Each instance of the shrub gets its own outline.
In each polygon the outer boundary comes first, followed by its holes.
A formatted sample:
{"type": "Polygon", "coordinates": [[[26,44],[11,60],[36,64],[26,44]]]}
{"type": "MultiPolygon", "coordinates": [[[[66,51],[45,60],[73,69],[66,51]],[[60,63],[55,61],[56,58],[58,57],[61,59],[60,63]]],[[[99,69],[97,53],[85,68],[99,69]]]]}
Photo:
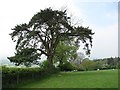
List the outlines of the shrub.
{"type": "Polygon", "coordinates": [[[61,71],[71,71],[75,69],[75,67],[69,62],[67,62],[63,64],[58,66],[59,67],[61,71]]]}

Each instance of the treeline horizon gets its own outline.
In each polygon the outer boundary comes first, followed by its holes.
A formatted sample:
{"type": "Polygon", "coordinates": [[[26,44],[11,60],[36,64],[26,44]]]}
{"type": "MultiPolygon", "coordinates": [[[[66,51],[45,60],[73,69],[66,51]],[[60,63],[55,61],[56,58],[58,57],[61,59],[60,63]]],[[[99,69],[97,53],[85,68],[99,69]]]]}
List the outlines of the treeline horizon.
{"type": "MultiPolygon", "coordinates": [[[[96,61],[109,59],[118,59],[118,63],[120,61],[119,57],[120,59],[120,57],[114,56],[115,57],[112,56],[110,57],[98,58],[93,59],[87,58],[90,60],[96,61]]],[[[5,59],[2,60],[1,58],[1,62],[0,66],[5,65],[11,65],[15,66],[14,63],[10,62],[10,60],[6,58],[7,59],[5,59]],[[5,60],[6,60],[5,63],[2,61],[5,60]]],[[[44,59],[42,60],[40,60],[40,62],[44,61],[44,59]]],[[[85,56],[85,58],[86,58],[86,57],[85,56]]]]}

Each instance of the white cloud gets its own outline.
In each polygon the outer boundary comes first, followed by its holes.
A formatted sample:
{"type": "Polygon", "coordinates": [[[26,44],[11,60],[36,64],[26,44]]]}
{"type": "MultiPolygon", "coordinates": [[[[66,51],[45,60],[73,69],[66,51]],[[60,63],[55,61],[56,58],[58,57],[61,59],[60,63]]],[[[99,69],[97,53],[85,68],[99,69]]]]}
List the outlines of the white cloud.
{"type": "Polygon", "coordinates": [[[93,39],[93,45],[92,52],[91,56],[95,58],[102,57],[100,58],[106,57],[117,56],[118,54],[118,25],[116,24],[114,25],[112,25],[108,27],[102,28],[98,27],[97,29],[97,27],[92,29],[94,29],[94,31],[96,31],[94,36],[93,39]]]}

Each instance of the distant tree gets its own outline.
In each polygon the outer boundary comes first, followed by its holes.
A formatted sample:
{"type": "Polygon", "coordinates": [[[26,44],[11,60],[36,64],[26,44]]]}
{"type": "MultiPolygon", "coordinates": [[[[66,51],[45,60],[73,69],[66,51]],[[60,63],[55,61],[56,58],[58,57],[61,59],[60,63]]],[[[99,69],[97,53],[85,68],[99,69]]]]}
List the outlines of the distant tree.
{"type": "Polygon", "coordinates": [[[102,69],[104,62],[101,60],[97,61],[93,61],[95,62],[95,69],[97,70],[98,69],[102,69]]]}
{"type": "MultiPolygon", "coordinates": [[[[51,8],[47,8],[43,10],[42,10],[33,16],[29,23],[27,25],[26,23],[24,24],[16,25],[15,28],[11,29],[14,31],[10,34],[11,36],[13,41],[16,42],[17,42],[16,47],[16,53],[22,52],[25,48],[31,49],[31,48],[36,50],[36,54],[38,54],[36,58],[34,60],[38,58],[43,54],[47,56],[47,59],[49,64],[49,68],[53,67],[53,60],[57,46],[59,43],[61,41],[74,39],[77,45],[79,46],[81,40],[83,42],[85,46],[84,49],[86,50],[86,54],[90,54],[90,50],[89,46],[91,45],[92,47],[92,35],[95,33],[92,33],[91,29],[82,27],[83,26],[74,26],[70,23],[72,23],[70,19],[72,18],[70,17],[68,17],[65,9],[64,11],[58,10],[52,10],[51,8]]],[[[10,61],[15,63],[17,62],[17,58],[14,60],[12,60],[12,57],[9,57],[10,61]]],[[[21,60],[22,63],[19,64],[25,63],[24,62],[24,58],[23,61],[21,60]]]]}
{"type": "Polygon", "coordinates": [[[118,57],[117,59],[112,57],[111,58],[107,58],[107,62],[109,66],[109,68],[112,68],[110,69],[115,68],[116,68],[117,64],[118,57]]]}
{"type": "Polygon", "coordinates": [[[117,69],[120,69],[120,57],[118,57],[117,64],[116,68],[117,66],[117,69]]]}
{"type": "Polygon", "coordinates": [[[87,58],[85,58],[80,65],[79,69],[80,68],[82,70],[88,71],[89,70],[94,70],[95,68],[96,63],[94,61],[90,60],[87,58]]]}
{"type": "Polygon", "coordinates": [[[85,58],[84,54],[80,52],[78,52],[75,59],[72,60],[72,64],[73,62],[78,68],[79,66],[84,58],[85,58]]]}
{"type": "Polygon", "coordinates": [[[112,58],[114,57],[110,57],[110,58],[96,59],[93,61],[96,62],[96,68],[105,69],[113,69],[118,68],[118,59],[119,61],[118,57],[112,58]]]}
{"type": "Polygon", "coordinates": [[[82,61],[85,57],[85,55],[81,52],[76,53],[78,54],[78,59],[80,59],[82,61]]]}

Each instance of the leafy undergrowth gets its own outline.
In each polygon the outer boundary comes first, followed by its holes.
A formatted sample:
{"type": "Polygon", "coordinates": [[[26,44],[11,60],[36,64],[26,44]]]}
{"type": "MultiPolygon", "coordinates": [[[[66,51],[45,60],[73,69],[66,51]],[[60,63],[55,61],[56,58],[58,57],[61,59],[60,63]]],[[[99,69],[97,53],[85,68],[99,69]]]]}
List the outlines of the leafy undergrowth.
{"type": "Polygon", "coordinates": [[[22,85],[18,86],[18,88],[118,88],[118,70],[101,70],[99,71],[89,71],[73,72],[63,72],[56,74],[55,74],[51,76],[46,78],[39,81],[35,81],[31,83],[29,83],[22,85]]]}

